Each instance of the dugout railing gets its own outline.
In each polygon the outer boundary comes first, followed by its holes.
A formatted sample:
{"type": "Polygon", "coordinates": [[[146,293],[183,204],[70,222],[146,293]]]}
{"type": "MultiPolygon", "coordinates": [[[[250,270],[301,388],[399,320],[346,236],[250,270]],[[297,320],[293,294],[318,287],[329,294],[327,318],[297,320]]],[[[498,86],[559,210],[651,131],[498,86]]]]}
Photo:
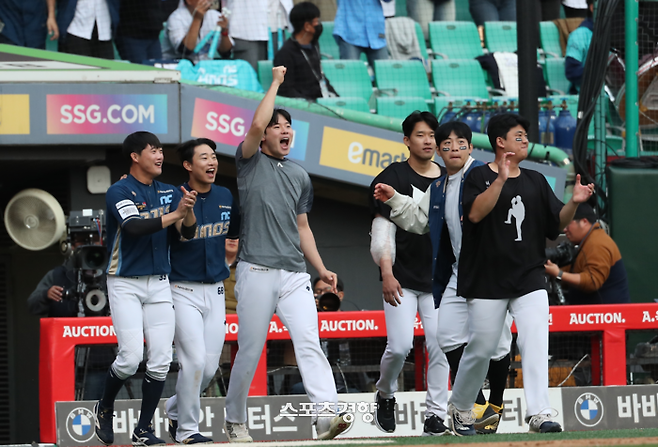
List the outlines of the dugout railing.
{"type": "MultiPolygon", "coordinates": [[[[41,318],[39,377],[39,402],[41,442],[53,443],[57,441],[55,414],[55,401],[75,401],[75,349],[79,346],[117,344],[110,317],[91,317],[87,318],[41,318]]],[[[592,343],[591,361],[593,378],[601,377],[601,385],[627,385],[626,331],[658,330],[658,303],[639,303],[624,305],[578,306],[553,306],[550,310],[549,328],[551,333],[565,333],[584,332],[600,334],[600,342],[592,343]]],[[[320,337],[324,339],[379,338],[386,336],[384,311],[363,311],[359,312],[325,312],[319,314],[320,337]]],[[[253,396],[267,394],[267,357],[264,349],[249,394],[253,396]]],[[[289,340],[288,331],[276,316],[270,322],[268,340],[289,340]]],[[[226,343],[237,341],[238,320],[236,315],[227,315],[226,343]]],[[[416,380],[420,380],[425,359],[423,355],[416,353],[416,380]]],[[[417,319],[414,336],[424,336],[422,325],[417,319]]]]}

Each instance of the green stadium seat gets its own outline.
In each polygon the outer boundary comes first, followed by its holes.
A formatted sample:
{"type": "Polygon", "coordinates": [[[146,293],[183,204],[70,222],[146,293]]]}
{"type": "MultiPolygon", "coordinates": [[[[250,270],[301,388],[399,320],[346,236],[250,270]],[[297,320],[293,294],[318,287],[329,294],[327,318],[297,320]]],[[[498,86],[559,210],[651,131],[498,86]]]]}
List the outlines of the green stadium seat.
{"type": "Polygon", "coordinates": [[[489,92],[487,88],[484,73],[478,61],[474,60],[432,60],[432,75],[434,86],[439,96],[464,96],[484,98],[489,98],[489,92]]]}
{"type": "Polygon", "coordinates": [[[571,84],[565,75],[565,58],[549,58],[544,61],[544,70],[545,78],[550,89],[557,94],[561,94],[563,95],[568,94],[571,84]]]}
{"type": "Polygon", "coordinates": [[[437,57],[447,59],[473,59],[483,54],[480,38],[477,28],[473,22],[441,21],[429,22],[429,33],[430,43],[433,53],[437,57]]]}
{"type": "Polygon", "coordinates": [[[484,26],[485,40],[486,48],[491,52],[517,52],[517,26],[516,22],[508,21],[499,21],[497,22],[485,22],[484,26]]]}
{"type": "Polygon", "coordinates": [[[272,75],[273,61],[269,60],[260,60],[257,67],[258,69],[258,78],[261,85],[266,92],[268,90],[272,82],[272,75]]]}
{"type": "Polygon", "coordinates": [[[360,97],[368,102],[373,92],[371,80],[365,63],[359,60],[323,60],[322,63],[323,72],[334,88],[341,97],[360,97]]]}
{"type": "Polygon", "coordinates": [[[540,35],[541,47],[546,55],[557,58],[563,57],[562,49],[560,43],[559,32],[557,26],[551,21],[540,22],[540,35]]]}
{"type": "Polygon", "coordinates": [[[427,101],[423,98],[417,97],[378,97],[376,101],[377,103],[377,114],[392,117],[403,119],[416,110],[423,111],[430,111],[427,101]]]}
{"type": "Polygon", "coordinates": [[[438,96],[434,98],[434,104],[435,114],[440,121],[447,111],[448,112],[451,106],[455,112],[456,111],[469,104],[473,105],[477,102],[486,101],[486,99],[466,96],[438,96]]]}
{"type": "Polygon", "coordinates": [[[340,97],[336,98],[318,98],[317,101],[318,104],[330,107],[338,107],[346,109],[368,113],[370,113],[370,109],[367,101],[361,97],[340,97]]]}
{"type": "Polygon", "coordinates": [[[419,44],[421,55],[426,62],[429,58],[426,42],[423,34],[422,29],[419,23],[415,21],[415,26],[416,36],[419,44]]]}
{"type": "Polygon", "coordinates": [[[322,59],[333,59],[337,60],[340,59],[339,47],[333,36],[334,22],[322,22],[323,27],[323,31],[318,41],[322,59]]]}
{"type": "Polygon", "coordinates": [[[377,60],[374,67],[377,88],[385,94],[392,96],[419,97],[424,99],[431,100],[432,96],[426,72],[423,63],[418,60],[377,60]]]}

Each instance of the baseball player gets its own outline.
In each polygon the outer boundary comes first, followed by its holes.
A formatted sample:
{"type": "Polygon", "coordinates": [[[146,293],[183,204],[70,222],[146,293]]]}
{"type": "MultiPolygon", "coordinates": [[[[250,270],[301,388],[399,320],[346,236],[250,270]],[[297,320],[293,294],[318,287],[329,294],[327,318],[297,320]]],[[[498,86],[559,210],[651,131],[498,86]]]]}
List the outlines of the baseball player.
{"type": "Polygon", "coordinates": [[[311,402],[316,404],[315,423],[318,439],[332,439],[350,426],[344,415],[336,415],[337,394],[331,368],[320,347],[317,312],[304,257],[312,264],[323,281],[332,285],[335,294],[337,276],[325,267],[319,254],[308,221],[307,214],[311,208],[313,193],[309,176],[303,168],[286,157],[290,150],[292,141],[291,118],[287,111],[274,108],[275,97],[286,72],[286,67],[274,67],[272,85],[256,110],[251,126],[243,142],[238,146],[236,154],[237,176],[242,216],[239,258],[235,291],[240,328],[238,335],[239,349],[233,367],[226,400],[225,430],[230,442],[251,442],[247,427],[247,393],[266,339],[271,318],[275,312],[289,330],[303,383],[311,402]]]}
{"type": "Polygon", "coordinates": [[[132,434],[132,445],[144,446],[163,445],[164,441],[156,437],[151,426],[151,420],[160,399],[171,360],[175,318],[168,276],[171,270],[169,259],[168,227],[175,224],[183,237],[192,238],[196,227],[196,221],[193,210],[196,199],[196,193],[153,180],[162,173],[163,154],[162,146],[156,136],[148,132],[137,132],[128,136],[123,143],[123,153],[132,160],[130,175],[111,186],[106,193],[108,250],[110,259],[107,271],[107,287],[112,319],[118,342],[118,354],[107,374],[103,396],[94,408],[96,422],[95,432],[100,441],[109,446],[114,441],[113,424],[114,401],[125,380],[135,373],[144,355],[144,339],[147,347],[146,371],[142,386],[143,396],[139,420],[132,434]]]}
{"type": "MultiPolygon", "coordinates": [[[[380,362],[380,377],[377,383],[375,420],[378,427],[384,432],[393,432],[396,426],[394,393],[397,389],[397,380],[413,342],[413,333],[416,313],[419,312],[425,333],[425,341],[429,355],[427,379],[426,409],[423,436],[450,434],[445,424],[449,367],[446,358],[439,346],[436,333],[437,329],[438,310],[434,306],[431,281],[432,251],[429,235],[420,235],[396,230],[395,224],[389,220],[391,207],[373,198],[371,202],[371,210],[374,217],[372,224],[371,252],[374,260],[380,266],[387,331],[387,345],[380,362]]],[[[391,185],[412,199],[419,199],[433,182],[442,174],[442,168],[432,160],[437,149],[434,134],[439,122],[432,113],[415,111],[402,122],[404,144],[409,148],[409,158],[403,162],[392,163],[375,178],[371,185],[371,192],[379,182],[391,185]]]]}
{"type": "MultiPolygon", "coordinates": [[[[465,346],[468,342],[468,308],[466,300],[456,294],[459,255],[462,241],[462,219],[461,198],[464,180],[473,168],[485,164],[472,158],[471,130],[466,124],[459,122],[448,122],[439,127],[435,132],[436,143],[448,173],[437,179],[419,201],[398,192],[388,184],[381,183],[375,186],[374,195],[391,207],[390,219],[404,230],[420,234],[430,232],[433,250],[432,257],[432,270],[434,302],[438,308],[438,343],[448,359],[453,381],[465,346]]],[[[510,362],[509,354],[512,337],[510,327],[512,318],[508,318],[497,348],[489,367],[490,396],[488,403],[480,389],[474,410],[476,414],[475,428],[478,433],[487,434],[496,433],[503,405],[503,396],[506,385],[510,362]]]]}
{"type": "Polygon", "coordinates": [[[175,345],[180,367],[176,387],[176,394],[166,401],[166,410],[169,421],[169,432],[173,441],[188,444],[210,443],[214,441],[199,433],[200,394],[208,385],[217,370],[225,338],[225,308],[223,280],[230,276],[225,260],[225,241],[226,237],[237,238],[239,225],[237,205],[228,189],[214,185],[218,164],[215,152],[216,146],[212,140],[201,138],[183,143],[177,150],[183,166],[189,172],[189,181],[181,187],[197,193],[197,200],[193,210],[197,220],[196,232],[191,240],[182,239],[177,231],[170,231],[171,241],[171,268],[170,283],[176,318],[175,345]]]}
{"type": "Polygon", "coordinates": [[[518,115],[506,113],[493,116],[488,124],[488,136],[495,153],[495,162],[473,168],[464,181],[462,200],[463,206],[463,233],[456,294],[467,299],[468,306],[469,340],[461,359],[448,407],[452,429],[457,436],[475,435],[472,409],[479,387],[486,375],[488,366],[499,342],[508,310],[514,319],[519,335],[517,341],[522,359],[527,410],[525,418],[531,433],[562,432],[560,424],[552,420],[548,392],[548,299],[545,287],[545,238],[554,239],[573,217],[579,203],[585,202],[593,193],[594,185],[582,185],[578,174],[570,201],[565,205],[557,198],[543,175],[535,171],[518,167],[519,163],[527,157],[529,121],[518,115]]]}

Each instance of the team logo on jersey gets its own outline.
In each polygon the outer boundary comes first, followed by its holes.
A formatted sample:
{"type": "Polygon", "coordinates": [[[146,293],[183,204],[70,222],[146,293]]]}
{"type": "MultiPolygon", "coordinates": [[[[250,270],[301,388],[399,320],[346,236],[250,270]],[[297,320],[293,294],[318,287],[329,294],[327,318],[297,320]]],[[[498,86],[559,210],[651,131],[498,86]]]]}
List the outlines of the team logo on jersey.
{"type": "Polygon", "coordinates": [[[578,421],[583,425],[587,427],[593,427],[600,423],[603,418],[604,412],[604,407],[600,398],[594,394],[587,392],[589,393],[584,393],[577,398],[574,407],[574,413],[578,421]]]}
{"type": "Polygon", "coordinates": [[[137,197],[136,196],[137,194],[133,191],[130,192],[134,195],[133,196],[137,197]]]}
{"type": "Polygon", "coordinates": [[[174,191],[173,189],[170,189],[166,190],[158,190],[157,193],[159,194],[163,194],[170,193],[174,191]]]}
{"type": "Polygon", "coordinates": [[[94,422],[95,422],[93,413],[88,409],[83,407],[79,407],[72,410],[68,415],[66,419],[66,429],[69,436],[75,441],[79,443],[85,443],[91,439],[94,435],[94,422]]]}
{"type": "Polygon", "coordinates": [[[178,284],[176,284],[175,283],[174,288],[182,290],[189,292],[194,292],[194,289],[182,286],[178,284]]]}
{"type": "Polygon", "coordinates": [[[504,224],[511,224],[512,216],[516,222],[517,237],[514,241],[522,241],[522,233],[521,226],[525,218],[525,207],[522,200],[521,196],[518,195],[511,199],[511,207],[508,212],[508,217],[504,224]]]}
{"type": "Polygon", "coordinates": [[[270,268],[252,266],[250,267],[250,271],[255,272],[268,272],[270,268]]]}

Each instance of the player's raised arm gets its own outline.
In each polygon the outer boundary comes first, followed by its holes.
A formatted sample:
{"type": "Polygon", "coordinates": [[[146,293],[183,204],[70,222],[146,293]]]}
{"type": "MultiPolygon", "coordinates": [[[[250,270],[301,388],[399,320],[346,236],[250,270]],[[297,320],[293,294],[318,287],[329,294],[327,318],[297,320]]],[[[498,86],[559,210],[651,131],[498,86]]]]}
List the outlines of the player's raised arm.
{"type": "Polygon", "coordinates": [[[252,157],[258,149],[264,133],[272,117],[276,97],[279,87],[283,82],[286,71],[286,67],[281,66],[272,68],[273,79],[272,83],[261,102],[257,108],[254,115],[251,126],[245,138],[242,148],[242,157],[247,159],[252,157]]]}

